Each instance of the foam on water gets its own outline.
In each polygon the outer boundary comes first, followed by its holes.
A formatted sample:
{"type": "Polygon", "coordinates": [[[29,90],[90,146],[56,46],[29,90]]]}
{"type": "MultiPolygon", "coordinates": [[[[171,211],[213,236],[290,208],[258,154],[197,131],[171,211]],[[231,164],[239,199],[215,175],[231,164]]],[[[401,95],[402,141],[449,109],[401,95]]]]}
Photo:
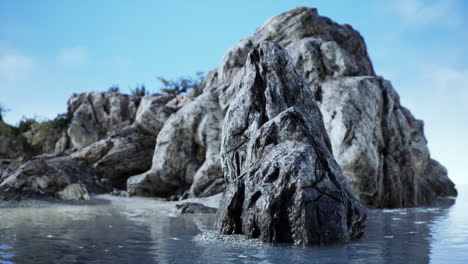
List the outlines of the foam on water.
{"type": "Polygon", "coordinates": [[[266,245],[257,239],[250,239],[243,235],[238,234],[230,235],[222,235],[218,233],[220,232],[214,231],[207,231],[195,236],[193,239],[197,244],[205,246],[216,246],[229,247],[244,248],[261,247],[266,245]]]}

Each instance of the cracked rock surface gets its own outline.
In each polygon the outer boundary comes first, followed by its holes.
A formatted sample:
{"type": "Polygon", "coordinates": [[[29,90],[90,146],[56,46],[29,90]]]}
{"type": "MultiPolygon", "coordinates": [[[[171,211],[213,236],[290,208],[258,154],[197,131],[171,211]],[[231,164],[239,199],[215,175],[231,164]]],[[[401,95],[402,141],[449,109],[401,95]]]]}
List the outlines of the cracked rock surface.
{"type": "Polygon", "coordinates": [[[227,188],[221,201],[217,217],[217,228],[224,234],[233,234],[240,233],[269,242],[286,242],[300,244],[327,244],[346,241],[362,236],[366,221],[366,214],[360,202],[356,199],[339,166],[333,158],[331,147],[319,108],[314,101],[309,99],[312,95],[302,77],[296,70],[293,62],[284,49],[272,42],[263,42],[250,53],[242,74],[243,78],[234,83],[240,89],[229,108],[223,125],[221,159],[227,188]]]}
{"type": "Polygon", "coordinates": [[[0,175],[0,199],[22,199],[32,195],[47,196],[56,196],[62,199],[85,199],[88,191],[92,193],[101,193],[109,190],[109,186],[101,183],[97,177],[95,171],[91,168],[87,168],[82,161],[76,161],[67,156],[59,156],[50,154],[46,155],[36,156],[29,160],[13,161],[8,163],[6,167],[2,168],[0,175]],[[79,188],[73,184],[80,184],[79,188]]]}
{"type": "Polygon", "coordinates": [[[74,94],[68,101],[68,107],[73,116],[67,132],[72,146],[79,149],[87,146],[97,141],[106,137],[109,131],[117,128],[125,122],[132,123],[135,119],[137,108],[137,99],[136,97],[114,92],[91,92],[87,93],[74,94]]]}

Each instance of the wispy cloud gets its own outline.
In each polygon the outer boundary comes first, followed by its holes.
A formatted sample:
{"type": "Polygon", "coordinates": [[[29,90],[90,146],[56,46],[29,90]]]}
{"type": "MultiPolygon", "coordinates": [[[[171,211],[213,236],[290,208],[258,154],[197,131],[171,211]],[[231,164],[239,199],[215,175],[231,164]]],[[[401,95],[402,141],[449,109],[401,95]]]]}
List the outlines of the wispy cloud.
{"type": "Polygon", "coordinates": [[[86,63],[88,59],[89,54],[87,48],[80,46],[74,46],[76,47],[67,48],[60,50],[60,51],[57,57],[58,60],[61,64],[74,66],[75,65],[81,65],[86,63]]]}
{"type": "Polygon", "coordinates": [[[407,25],[426,25],[435,23],[440,24],[447,24],[451,25],[456,24],[460,21],[460,18],[457,6],[457,2],[454,0],[439,0],[435,1],[419,0],[394,0],[390,5],[390,10],[396,12],[407,25]]]}
{"type": "Polygon", "coordinates": [[[21,78],[31,70],[33,66],[33,59],[30,57],[22,54],[16,53],[8,53],[6,54],[0,55],[0,80],[13,81],[17,80],[17,79],[21,78]]]}
{"type": "Polygon", "coordinates": [[[457,69],[448,67],[436,66],[432,66],[430,71],[425,74],[425,76],[430,84],[436,88],[438,93],[442,94],[446,94],[453,95],[464,101],[468,104],[468,69],[457,69]]]}

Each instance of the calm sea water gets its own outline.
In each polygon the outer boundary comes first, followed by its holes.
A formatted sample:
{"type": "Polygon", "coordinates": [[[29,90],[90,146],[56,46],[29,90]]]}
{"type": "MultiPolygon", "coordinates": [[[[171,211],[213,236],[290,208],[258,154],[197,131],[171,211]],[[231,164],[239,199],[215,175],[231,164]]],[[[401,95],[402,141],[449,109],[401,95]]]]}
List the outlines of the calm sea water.
{"type": "Polygon", "coordinates": [[[462,188],[455,204],[435,207],[392,210],[370,210],[368,227],[364,238],[342,246],[322,247],[297,247],[286,245],[278,245],[254,244],[247,246],[225,242],[201,243],[194,241],[195,236],[212,229],[215,215],[174,216],[169,205],[161,203],[141,203],[119,204],[100,206],[76,206],[28,209],[23,208],[11,209],[0,209],[0,263],[204,263],[408,263],[468,263],[468,188],[462,188]]]}

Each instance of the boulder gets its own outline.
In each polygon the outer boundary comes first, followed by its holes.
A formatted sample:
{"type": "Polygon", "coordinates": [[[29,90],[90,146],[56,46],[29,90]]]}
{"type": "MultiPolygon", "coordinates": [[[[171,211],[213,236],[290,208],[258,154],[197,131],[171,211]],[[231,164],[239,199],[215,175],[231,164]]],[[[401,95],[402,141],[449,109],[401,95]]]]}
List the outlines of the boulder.
{"type": "Polygon", "coordinates": [[[83,185],[74,183],[67,186],[61,191],[60,190],[57,194],[58,198],[64,200],[89,200],[90,198],[86,188],[83,185]]]}
{"type": "Polygon", "coordinates": [[[199,203],[186,202],[184,203],[178,204],[177,203],[176,208],[180,214],[213,214],[217,212],[216,208],[209,207],[199,203]]]}
{"type": "Polygon", "coordinates": [[[127,180],[130,176],[145,172],[150,169],[152,162],[152,157],[154,150],[155,143],[154,136],[150,134],[142,132],[132,127],[120,131],[112,136],[94,143],[70,155],[71,159],[83,161],[95,171],[99,178],[107,180],[112,187],[120,189],[125,189],[127,180]]]}
{"type": "Polygon", "coordinates": [[[218,105],[216,94],[207,92],[187,103],[167,120],[157,137],[151,169],[143,174],[134,176],[127,181],[127,188],[130,195],[167,197],[177,193],[181,194],[188,190],[193,184],[193,191],[199,196],[208,196],[212,194],[209,190],[220,191],[224,188],[217,188],[216,185],[222,185],[222,183],[211,181],[207,174],[218,180],[222,174],[219,161],[220,133],[220,121],[224,116],[218,105]],[[204,173],[197,175],[197,171],[209,172],[209,174],[204,173]],[[195,182],[199,181],[199,186],[195,182]]]}
{"type": "Polygon", "coordinates": [[[71,142],[72,146],[79,149],[87,146],[101,139],[105,138],[110,131],[117,129],[124,123],[124,125],[133,123],[138,106],[139,98],[129,95],[112,92],[87,92],[89,93],[74,94],[68,101],[68,108],[72,115],[72,119],[67,131],[71,142]]]}
{"type": "Polygon", "coordinates": [[[227,51],[218,68],[208,74],[205,80],[202,94],[185,103],[178,112],[172,115],[162,128],[157,140],[151,170],[128,182],[128,189],[134,194],[165,196],[173,192],[182,193],[187,192],[192,196],[210,195],[224,188],[219,161],[221,126],[227,110],[238,90],[233,84],[241,77],[239,73],[247,59],[247,54],[263,40],[276,42],[288,51],[300,73],[304,78],[312,95],[307,99],[316,101],[324,118],[325,127],[330,137],[333,153],[357,196],[368,204],[377,207],[401,207],[430,204],[436,196],[456,195],[456,191],[443,166],[431,159],[423,129],[423,122],[417,119],[400,104],[398,95],[390,83],[375,73],[362,36],[349,25],[341,25],[319,15],[316,9],[300,7],[274,17],[265,22],[254,34],[244,38],[227,51]]]}
{"type": "Polygon", "coordinates": [[[93,169],[89,168],[82,162],[76,161],[68,157],[62,157],[54,155],[42,155],[35,157],[28,161],[14,162],[10,165],[10,169],[4,169],[0,181],[0,192],[2,196],[12,193],[18,194],[27,197],[28,194],[33,194],[53,196],[71,184],[78,183],[82,184],[89,191],[96,193],[101,193],[109,190],[109,187],[101,183],[93,169]]]}
{"type": "Polygon", "coordinates": [[[239,87],[239,91],[228,109],[222,131],[221,161],[227,186],[219,208],[216,225],[219,231],[224,234],[242,233],[251,238],[259,238],[263,241],[302,244],[327,244],[347,241],[362,236],[367,221],[365,210],[357,199],[332,154],[330,142],[325,129],[320,111],[313,99],[313,95],[302,77],[295,69],[294,63],[285,50],[277,44],[270,42],[263,42],[249,54],[246,65],[242,71],[243,78],[231,84],[239,87]]]}
{"type": "Polygon", "coordinates": [[[174,99],[174,96],[166,95],[168,96],[158,95],[147,95],[142,98],[137,111],[135,121],[132,125],[141,129],[146,132],[151,134],[157,136],[161,129],[164,124],[171,114],[176,111],[176,107],[165,106],[170,100],[174,99]]]}

